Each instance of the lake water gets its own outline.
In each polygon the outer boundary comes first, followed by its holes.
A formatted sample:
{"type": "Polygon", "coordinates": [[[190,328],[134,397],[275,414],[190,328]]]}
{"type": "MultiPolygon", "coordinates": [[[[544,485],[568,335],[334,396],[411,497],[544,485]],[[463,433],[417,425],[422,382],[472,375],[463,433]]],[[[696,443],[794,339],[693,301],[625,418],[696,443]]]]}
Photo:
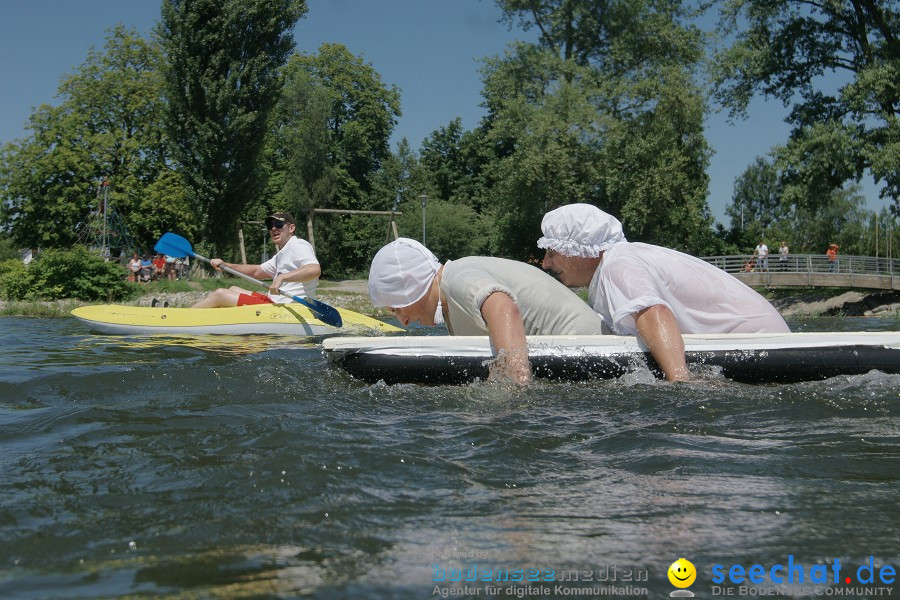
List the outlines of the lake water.
{"type": "MultiPolygon", "coordinates": [[[[76,320],[0,319],[0,598],[92,598],[160,596],[178,598],[428,598],[468,591],[468,597],[589,597],[666,598],[675,590],[666,573],[673,561],[685,556],[698,572],[691,590],[698,598],[759,596],[830,597],[843,590],[900,596],[889,569],[900,570],[900,376],[877,373],[790,385],[745,385],[714,378],[679,386],[661,383],[640,372],[612,381],[574,384],[539,382],[523,390],[485,382],[463,387],[369,386],[330,366],[315,343],[283,338],[137,338],[92,336],[76,320]],[[870,563],[875,581],[866,583],[870,563]]],[[[795,330],[897,330],[897,319],[825,319],[791,323],[795,330]]]]}

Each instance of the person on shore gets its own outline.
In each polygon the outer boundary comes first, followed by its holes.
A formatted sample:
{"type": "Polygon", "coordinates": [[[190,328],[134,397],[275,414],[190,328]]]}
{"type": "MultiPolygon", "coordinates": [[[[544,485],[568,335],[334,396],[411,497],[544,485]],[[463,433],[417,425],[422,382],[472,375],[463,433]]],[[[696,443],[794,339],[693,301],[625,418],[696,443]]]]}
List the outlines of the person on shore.
{"type": "Polygon", "coordinates": [[[589,286],[588,301],[614,333],[621,335],[636,335],[641,337],[668,381],[684,381],[690,378],[685,358],[682,333],[748,333],[767,332],[788,333],[789,329],[783,318],[764,298],[731,275],[699,259],[668,248],[648,244],[627,242],[618,220],[594,206],[586,204],[572,204],[555,209],[544,216],[538,247],[545,250],[543,268],[556,274],[562,283],[570,287],[589,286]]]}
{"type": "Polygon", "coordinates": [[[445,323],[450,335],[488,335],[496,359],[491,366],[491,377],[508,379],[518,384],[530,382],[532,375],[525,335],[599,335],[603,333],[603,321],[575,294],[535,266],[501,258],[474,256],[441,263],[435,255],[419,242],[406,238],[399,238],[380,249],[372,261],[367,282],[374,307],[388,307],[404,327],[414,322],[429,326],[445,323]]]}
{"type": "Polygon", "coordinates": [[[153,273],[153,264],[151,259],[149,255],[145,254],[141,260],[141,268],[139,272],[139,281],[145,283],[149,282],[151,280],[153,273]]]}
{"type": "Polygon", "coordinates": [[[177,258],[167,255],[165,257],[165,275],[168,281],[176,281],[176,266],[177,258]]]}
{"type": "Polygon", "coordinates": [[[789,248],[786,241],[782,241],[779,250],[780,256],[779,261],[780,271],[786,271],[788,264],[789,248]]]}
{"type": "Polygon", "coordinates": [[[130,282],[136,282],[139,278],[139,274],[141,270],[141,259],[138,253],[136,251],[131,258],[128,263],[128,269],[129,271],[127,281],[130,282]]]}
{"type": "Polygon", "coordinates": [[[153,273],[152,278],[155,280],[161,280],[164,274],[166,266],[165,258],[160,253],[154,256],[152,261],[153,269],[153,273]]]}
{"type": "Polygon", "coordinates": [[[766,244],[761,240],[754,250],[754,255],[757,256],[757,268],[761,271],[768,271],[768,256],[769,250],[766,244]]]}
{"type": "Polygon", "coordinates": [[[831,243],[826,253],[829,263],[829,271],[833,273],[837,271],[838,261],[838,251],[839,247],[837,244],[831,243]]]}
{"type": "Polygon", "coordinates": [[[265,304],[277,304],[293,302],[290,296],[278,293],[282,289],[291,296],[314,299],[321,269],[312,247],[307,241],[294,236],[296,226],[293,216],[287,212],[277,212],[265,218],[266,226],[272,240],[278,249],[275,255],[265,263],[257,265],[227,263],[219,258],[213,258],[209,263],[216,269],[226,266],[242,273],[258,279],[272,279],[268,294],[257,292],[235,286],[216,290],[199,302],[193,305],[194,308],[207,308],[265,304]]]}

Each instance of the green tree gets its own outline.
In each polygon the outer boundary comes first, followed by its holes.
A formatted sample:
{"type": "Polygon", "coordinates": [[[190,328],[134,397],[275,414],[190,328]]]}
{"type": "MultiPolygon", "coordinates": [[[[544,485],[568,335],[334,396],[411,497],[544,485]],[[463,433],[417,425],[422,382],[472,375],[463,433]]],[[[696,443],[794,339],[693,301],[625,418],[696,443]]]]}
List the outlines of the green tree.
{"type": "Polygon", "coordinates": [[[709,151],[702,132],[704,105],[702,93],[692,78],[702,54],[702,37],[698,29],[683,24],[687,17],[679,2],[662,0],[550,0],[546,1],[506,0],[498,2],[507,20],[539,32],[538,44],[516,44],[501,58],[487,61],[484,71],[489,140],[500,158],[492,167],[498,236],[494,244],[517,258],[534,254],[541,216],[548,210],[571,202],[591,202],[622,218],[630,237],[691,250],[707,243],[712,220],[705,202],[708,181],[705,173],[709,151]]]}
{"type": "Polygon", "coordinates": [[[389,138],[400,114],[400,92],[395,86],[387,87],[371,64],[349,52],[345,46],[338,44],[323,44],[315,55],[294,55],[284,69],[285,87],[276,111],[274,145],[287,170],[284,177],[285,192],[296,194],[292,202],[300,207],[341,208],[360,209],[372,204],[391,202],[393,198],[384,198],[374,201],[369,198],[372,177],[390,155],[389,138]]]}
{"type": "Polygon", "coordinates": [[[279,68],[284,64],[294,47],[291,32],[297,20],[306,12],[305,0],[163,0],[159,32],[167,59],[165,72],[166,128],[179,169],[188,187],[193,207],[204,226],[204,232],[220,255],[235,247],[237,220],[263,188],[259,158],[269,126],[269,116],[280,95],[279,68]]]}
{"type": "MultiPolygon", "coordinates": [[[[838,243],[843,254],[865,254],[867,249],[866,238],[866,226],[871,216],[871,212],[865,209],[865,198],[861,195],[859,185],[852,185],[834,191],[812,208],[798,207],[790,219],[782,221],[780,230],[773,231],[773,237],[785,237],[790,230],[796,251],[814,254],[824,254],[830,243],[838,243]]],[[[780,223],[776,223],[770,230],[776,228],[780,223]]]]}
{"type": "MultiPolygon", "coordinates": [[[[374,68],[339,44],[323,44],[315,55],[293,55],[284,69],[284,88],[274,114],[272,132],[266,152],[273,181],[269,188],[277,206],[287,208],[300,214],[314,208],[361,210],[388,210],[395,202],[397,190],[374,185],[377,175],[391,157],[389,138],[400,112],[400,94],[396,87],[385,85],[374,68]]],[[[318,221],[324,226],[316,228],[316,252],[328,273],[343,275],[358,274],[367,270],[370,259],[384,241],[386,222],[376,218],[358,215],[322,215],[318,221]]]]}
{"type": "Polygon", "coordinates": [[[0,262],[0,296],[11,300],[42,299],[56,300],[70,298],[90,301],[105,300],[121,300],[133,295],[134,288],[125,282],[125,271],[118,263],[107,261],[83,247],[77,246],[70,249],[50,249],[43,252],[27,266],[17,260],[0,262]]]}
{"type": "Polygon", "coordinates": [[[830,243],[838,243],[844,253],[863,254],[869,252],[868,225],[873,215],[865,208],[865,200],[856,184],[828,192],[815,203],[795,202],[783,183],[785,175],[777,166],[777,160],[759,158],[736,180],[733,201],[726,209],[726,213],[731,219],[731,237],[742,251],[749,251],[762,239],[771,247],[783,240],[789,242],[793,253],[823,253],[830,243]]]}
{"type": "MultiPolygon", "coordinates": [[[[486,254],[489,238],[485,219],[475,211],[472,207],[439,199],[430,198],[427,203],[426,212],[426,245],[442,262],[468,256],[486,254]]],[[[422,234],[421,203],[417,200],[412,200],[401,206],[403,214],[398,223],[400,236],[421,240],[422,234]]]]}
{"type": "Polygon", "coordinates": [[[725,213],[730,219],[733,238],[740,249],[753,248],[767,233],[771,225],[787,216],[785,208],[782,204],[783,188],[778,170],[773,161],[759,156],[735,181],[733,200],[726,208],[725,213]]]}
{"type": "Polygon", "coordinates": [[[30,247],[69,246],[77,240],[92,208],[96,209],[98,203],[94,190],[101,178],[108,177],[110,182],[109,200],[145,248],[166,228],[186,229],[176,199],[154,195],[155,181],[170,173],[161,123],[162,103],[160,70],[161,54],[158,46],[141,38],[134,32],[119,26],[109,31],[103,52],[92,49],[77,72],[64,78],[59,88],[60,105],[41,105],[29,118],[30,137],[6,145],[0,152],[0,218],[18,245],[30,247]]]}
{"type": "Polygon", "coordinates": [[[848,0],[843,2],[808,0],[725,0],[720,27],[725,38],[734,41],[716,54],[712,70],[718,100],[735,116],[744,114],[751,99],[759,93],[776,98],[792,109],[787,120],[795,127],[780,157],[787,194],[802,204],[816,204],[849,181],[860,180],[867,168],[882,185],[881,197],[892,197],[894,210],[900,210],[900,157],[900,86],[900,13],[894,0],[848,0]],[[829,81],[841,82],[835,90],[829,81]]]}
{"type": "Polygon", "coordinates": [[[0,232],[0,261],[19,258],[19,252],[15,247],[9,235],[0,232]]]}
{"type": "Polygon", "coordinates": [[[440,127],[424,140],[420,152],[419,163],[432,196],[470,207],[481,213],[489,203],[490,172],[489,168],[496,155],[486,141],[486,130],[483,126],[470,131],[464,131],[460,118],[456,118],[445,127],[440,127]]]}

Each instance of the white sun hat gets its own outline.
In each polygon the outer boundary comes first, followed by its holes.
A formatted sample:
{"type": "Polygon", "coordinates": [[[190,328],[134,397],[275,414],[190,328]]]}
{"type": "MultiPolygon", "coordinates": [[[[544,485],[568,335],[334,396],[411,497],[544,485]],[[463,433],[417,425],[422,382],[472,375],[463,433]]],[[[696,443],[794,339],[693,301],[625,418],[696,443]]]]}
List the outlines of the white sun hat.
{"type": "Polygon", "coordinates": [[[592,205],[579,203],[562,206],[547,213],[543,218],[541,226],[544,235],[536,242],[539,248],[552,250],[566,256],[589,258],[596,258],[603,252],[617,243],[626,242],[621,223],[615,218],[592,205]]]}
{"type": "Polygon", "coordinates": [[[413,304],[424,296],[441,266],[440,262],[434,254],[418,241],[407,238],[399,238],[380,249],[373,259],[369,273],[368,286],[373,305],[379,307],[401,308],[413,304]]]}

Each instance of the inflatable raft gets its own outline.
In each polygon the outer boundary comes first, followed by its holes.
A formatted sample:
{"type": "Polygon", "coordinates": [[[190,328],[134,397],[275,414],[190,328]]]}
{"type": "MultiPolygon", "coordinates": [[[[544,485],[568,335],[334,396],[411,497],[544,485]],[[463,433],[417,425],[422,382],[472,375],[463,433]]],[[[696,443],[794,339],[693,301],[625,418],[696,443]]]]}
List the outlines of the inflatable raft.
{"type": "MultiPolygon", "coordinates": [[[[900,332],[830,333],[684,335],[687,362],[691,368],[718,368],[726,378],[749,383],[790,382],[822,379],[839,375],[860,374],[874,370],[900,374],[900,332]]],[[[331,360],[355,377],[368,382],[442,384],[458,384],[486,378],[492,355],[488,337],[431,337],[391,336],[387,337],[342,337],[323,340],[324,349],[331,360]]],[[[541,378],[572,381],[615,378],[634,370],[650,368],[660,375],[657,366],[641,341],[631,336],[531,336],[528,340],[530,358],[535,376],[541,378]]]]}
{"type": "Polygon", "coordinates": [[[116,305],[99,305],[79,307],[73,310],[71,314],[83,322],[94,332],[105,334],[142,334],[165,333],[176,335],[187,334],[269,334],[310,336],[352,332],[365,333],[377,332],[382,333],[398,332],[402,330],[389,324],[349,310],[338,309],[343,321],[343,327],[337,328],[319,321],[309,309],[297,303],[247,306],[228,308],[171,308],[116,305]]]}

